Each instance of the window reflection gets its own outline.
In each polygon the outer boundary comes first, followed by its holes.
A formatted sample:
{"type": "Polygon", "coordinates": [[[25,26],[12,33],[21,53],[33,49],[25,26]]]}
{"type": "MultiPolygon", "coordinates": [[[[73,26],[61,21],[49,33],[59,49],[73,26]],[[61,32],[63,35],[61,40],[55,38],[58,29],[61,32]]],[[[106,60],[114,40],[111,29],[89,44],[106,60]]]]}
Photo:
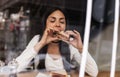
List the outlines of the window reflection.
{"type": "MultiPolygon", "coordinates": [[[[67,25],[65,31],[70,30],[74,32],[76,32],[72,30],[75,30],[79,32],[81,36],[81,41],[83,41],[85,24],[86,10],[86,4],[87,0],[73,0],[75,1],[69,0],[71,1],[65,0],[59,1],[55,0],[51,1],[44,0],[30,1],[24,0],[26,1],[19,1],[21,0],[16,1],[2,0],[0,4],[0,8],[1,12],[0,13],[0,65],[1,67],[5,65],[5,66],[12,62],[16,62],[12,59],[14,59],[21,62],[21,64],[25,64],[23,63],[26,62],[25,65],[29,65],[24,68],[20,69],[22,73],[23,72],[34,70],[40,71],[42,72],[46,72],[46,71],[46,69],[38,69],[38,67],[43,68],[40,66],[46,67],[45,65],[46,57],[51,61],[51,57],[56,59],[57,57],[63,64],[64,65],[56,68],[58,69],[53,72],[53,77],[56,76],[56,72],[62,68],[67,70],[71,69],[71,72],[67,73],[72,75],[73,74],[78,76],[78,73],[80,66],[79,67],[80,60],[79,55],[73,54],[75,55],[70,56],[71,53],[67,53],[61,52],[59,53],[65,55],[60,56],[45,54],[45,52],[38,53],[43,55],[39,56],[34,56],[34,55],[37,55],[33,52],[29,53],[26,54],[26,58],[30,58],[28,63],[23,59],[18,58],[25,50],[28,51],[32,51],[31,47],[29,49],[29,46],[35,45],[35,40],[32,44],[28,45],[34,36],[38,34],[42,37],[43,33],[42,29],[44,28],[42,20],[43,21],[44,16],[50,7],[58,7],[64,9],[66,14],[65,14],[67,25]],[[29,56],[30,54],[34,54],[33,55],[33,57],[29,56]],[[44,64],[40,65],[39,62],[44,63],[44,64]],[[76,61],[77,58],[79,61],[76,61]],[[7,4],[7,6],[4,5],[7,4]]],[[[113,21],[114,13],[114,0],[107,1],[103,1],[97,0],[93,2],[93,11],[92,16],[90,38],[88,51],[92,57],[93,61],[95,61],[97,65],[95,66],[98,66],[99,72],[98,76],[102,74],[100,73],[104,71],[107,75],[110,70],[112,47],[113,27],[114,19],[113,21]]],[[[59,33],[59,31],[65,30],[63,28],[65,26],[63,22],[62,24],[62,28],[56,29],[51,29],[50,32],[56,32],[54,36],[54,37],[59,35],[63,32],[59,33]]],[[[119,72],[120,71],[119,62],[119,54],[120,46],[118,42],[118,50],[116,68],[116,72],[118,71],[119,72]]],[[[64,51],[68,51],[69,47],[65,44],[62,42],[60,46],[59,50],[64,51]]],[[[57,27],[60,27],[61,23],[55,21],[52,23],[56,22],[57,23],[57,27]]],[[[47,44],[47,46],[41,50],[44,51],[49,51],[45,49],[49,47],[47,44]]],[[[47,70],[47,72],[51,72],[50,69],[54,70],[52,66],[51,68],[47,70]]],[[[55,63],[59,66],[60,63],[57,63],[57,59],[55,63]]],[[[58,37],[62,39],[63,40],[67,39],[65,38],[61,38],[61,36],[58,37]]],[[[72,48],[70,49],[76,51],[76,49],[72,48]]],[[[52,63],[47,65],[48,68],[52,63]]],[[[92,74],[88,74],[86,71],[86,75],[90,75],[92,74]]],[[[40,41],[42,39],[36,38],[40,41]]],[[[39,73],[38,76],[43,74],[39,73]]],[[[55,50],[54,46],[52,48],[55,50]]],[[[74,38],[75,37],[71,38],[74,39],[74,38]]],[[[40,36],[35,36],[38,37],[40,36]]],[[[69,36],[66,37],[68,38],[69,36]]],[[[53,41],[56,42],[58,41],[53,41]]],[[[82,52],[78,53],[79,54],[82,52]]]]}

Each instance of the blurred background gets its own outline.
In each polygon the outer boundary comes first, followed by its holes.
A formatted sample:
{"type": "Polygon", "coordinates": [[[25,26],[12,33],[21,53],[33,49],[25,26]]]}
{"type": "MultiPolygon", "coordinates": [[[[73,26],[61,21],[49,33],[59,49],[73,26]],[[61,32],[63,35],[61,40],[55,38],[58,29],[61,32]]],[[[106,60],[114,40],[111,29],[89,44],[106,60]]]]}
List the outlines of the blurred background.
{"type": "MultiPolygon", "coordinates": [[[[67,16],[69,23],[69,29],[74,29],[78,30],[81,34],[81,35],[83,39],[84,33],[85,24],[87,0],[0,0],[0,60],[1,60],[7,63],[13,59],[14,58],[15,58],[23,51],[30,40],[34,35],[40,33],[41,26],[40,23],[42,16],[46,10],[48,6],[55,6],[65,8],[67,12],[67,16]]],[[[93,0],[92,16],[91,23],[90,35],[89,46],[89,51],[95,60],[98,66],[100,72],[107,71],[109,72],[111,68],[111,61],[112,53],[113,39],[114,19],[114,12],[115,0],[93,0]]],[[[120,70],[120,25],[119,23],[118,41],[116,61],[116,72],[119,72],[120,70]]]]}

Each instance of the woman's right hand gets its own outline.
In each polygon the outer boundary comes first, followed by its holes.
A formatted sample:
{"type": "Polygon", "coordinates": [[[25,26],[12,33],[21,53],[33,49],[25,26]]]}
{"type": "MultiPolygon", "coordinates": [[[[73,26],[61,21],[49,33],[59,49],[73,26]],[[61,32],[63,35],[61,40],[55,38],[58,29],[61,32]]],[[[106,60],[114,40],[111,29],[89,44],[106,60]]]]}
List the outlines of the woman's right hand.
{"type": "Polygon", "coordinates": [[[42,38],[41,36],[41,40],[34,46],[36,47],[34,47],[37,52],[43,47],[53,41],[59,40],[59,38],[54,35],[53,34],[53,33],[55,30],[51,28],[46,28],[44,32],[42,38]]]}
{"type": "Polygon", "coordinates": [[[40,41],[43,45],[49,44],[50,42],[54,41],[59,40],[57,36],[56,38],[56,35],[52,34],[56,31],[55,30],[51,28],[47,28],[44,32],[44,33],[40,41]]]}

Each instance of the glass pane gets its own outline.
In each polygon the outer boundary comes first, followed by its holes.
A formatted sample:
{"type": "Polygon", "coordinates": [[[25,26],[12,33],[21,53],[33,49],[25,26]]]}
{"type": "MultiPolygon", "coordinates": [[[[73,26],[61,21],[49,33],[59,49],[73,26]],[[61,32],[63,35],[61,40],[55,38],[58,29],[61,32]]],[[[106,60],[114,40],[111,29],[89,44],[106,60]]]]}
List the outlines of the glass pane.
{"type": "MultiPolygon", "coordinates": [[[[0,3],[0,76],[3,75],[11,75],[16,76],[15,72],[19,73],[17,75],[21,77],[22,76],[30,76],[34,77],[38,76],[43,76],[48,77],[48,75],[54,77],[58,76],[61,77],[68,77],[65,75],[71,75],[71,77],[78,77],[79,73],[80,65],[82,56],[81,55],[84,38],[85,29],[86,15],[87,0],[34,0],[28,1],[30,0],[1,0],[0,3]],[[54,41],[45,40],[45,31],[48,30],[47,33],[47,39],[49,39],[54,38],[54,41]],[[76,38],[81,38],[82,39],[78,39],[76,38]],[[80,33],[80,37],[79,35],[78,33],[80,33]],[[42,39],[42,43],[40,42],[42,39]],[[57,40],[55,40],[56,37],[57,40]]],[[[110,1],[102,0],[93,0],[93,4],[91,22],[90,35],[88,52],[86,66],[85,75],[88,76],[96,76],[98,70],[98,77],[106,76],[107,77],[110,75],[111,63],[112,52],[113,40],[114,18],[114,0],[108,0],[110,1]]],[[[119,40],[118,41],[117,55],[116,66],[116,77],[118,77],[120,70],[119,56],[120,52],[120,47],[119,40]]],[[[118,39],[120,39],[120,31],[119,29],[118,35],[118,39]]]]}
{"type": "MultiPolygon", "coordinates": [[[[112,52],[113,42],[113,38],[114,22],[115,22],[114,19],[114,12],[115,2],[114,0],[110,0],[108,3],[108,1],[104,1],[96,0],[93,5],[93,10],[91,30],[90,36],[91,36],[90,40],[89,49],[90,53],[93,54],[94,58],[96,61],[98,65],[99,71],[99,75],[97,76],[104,76],[109,77],[110,75],[111,66],[112,52]]],[[[116,68],[115,70],[116,74],[115,72],[116,77],[119,77],[119,74],[118,74],[120,71],[119,64],[118,60],[119,62],[119,39],[118,41],[118,45],[116,59],[116,68]]],[[[119,31],[118,33],[118,40],[119,38],[119,31]]]]}

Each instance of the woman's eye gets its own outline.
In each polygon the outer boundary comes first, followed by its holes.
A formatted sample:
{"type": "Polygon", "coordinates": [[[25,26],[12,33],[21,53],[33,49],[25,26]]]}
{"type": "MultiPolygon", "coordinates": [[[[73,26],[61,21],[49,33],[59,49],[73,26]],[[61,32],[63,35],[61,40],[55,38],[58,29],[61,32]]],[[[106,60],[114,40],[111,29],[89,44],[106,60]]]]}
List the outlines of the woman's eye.
{"type": "Polygon", "coordinates": [[[60,21],[61,25],[62,24],[66,23],[64,21],[60,21]]]}
{"type": "Polygon", "coordinates": [[[65,23],[63,22],[59,22],[63,24],[65,23]]]}
{"type": "Polygon", "coordinates": [[[54,20],[50,20],[51,23],[56,22],[54,20]]]}

